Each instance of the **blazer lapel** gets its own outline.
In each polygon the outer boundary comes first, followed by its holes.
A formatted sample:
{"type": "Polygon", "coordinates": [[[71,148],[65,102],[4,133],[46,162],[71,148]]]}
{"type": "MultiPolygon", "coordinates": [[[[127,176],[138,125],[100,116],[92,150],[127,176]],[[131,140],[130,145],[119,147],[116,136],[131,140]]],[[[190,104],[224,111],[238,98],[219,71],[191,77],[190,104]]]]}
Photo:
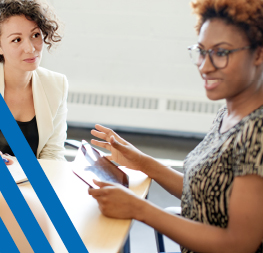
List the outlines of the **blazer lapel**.
{"type": "Polygon", "coordinates": [[[43,85],[36,71],[33,71],[32,84],[34,106],[36,117],[38,129],[39,139],[39,143],[37,151],[37,158],[38,158],[41,151],[47,142],[48,138],[49,139],[53,132],[53,124],[52,113],[51,113],[49,104],[44,90],[43,85]]]}

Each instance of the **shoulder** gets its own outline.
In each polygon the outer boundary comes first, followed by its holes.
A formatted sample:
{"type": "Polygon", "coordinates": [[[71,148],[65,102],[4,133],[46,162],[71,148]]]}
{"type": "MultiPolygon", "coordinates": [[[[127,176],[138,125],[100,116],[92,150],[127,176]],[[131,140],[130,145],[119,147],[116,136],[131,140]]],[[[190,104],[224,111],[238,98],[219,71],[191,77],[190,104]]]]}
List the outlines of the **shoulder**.
{"type": "Polygon", "coordinates": [[[37,76],[41,83],[46,93],[51,94],[53,93],[54,95],[59,93],[66,94],[68,89],[68,82],[66,76],[63,74],[59,73],[46,69],[42,67],[38,67],[35,71],[35,75],[37,76]]]}
{"type": "Polygon", "coordinates": [[[42,67],[38,67],[36,70],[37,73],[41,76],[57,77],[61,77],[65,75],[62,74],[48,69],[42,67]]]}
{"type": "Polygon", "coordinates": [[[246,117],[243,119],[245,119],[247,124],[251,123],[252,122],[262,122],[263,118],[263,105],[257,109],[250,114],[246,117]]]}
{"type": "MultiPolygon", "coordinates": [[[[263,136],[263,106],[261,106],[261,107],[257,109],[250,114],[244,118],[242,120],[238,134],[241,139],[239,140],[243,142],[249,141],[257,136],[263,136]]],[[[257,140],[260,141],[262,140],[257,140]]]]}
{"type": "Polygon", "coordinates": [[[36,70],[36,73],[40,76],[38,77],[47,78],[56,78],[61,79],[65,77],[66,76],[60,73],[55,72],[42,67],[38,67],[36,70]]]}
{"type": "Polygon", "coordinates": [[[235,127],[236,132],[234,132],[233,137],[233,146],[237,156],[243,155],[247,156],[251,156],[252,153],[260,151],[261,154],[263,150],[263,106],[262,106],[251,113],[242,119],[240,123],[235,127]]]}
{"type": "Polygon", "coordinates": [[[263,106],[244,118],[239,130],[234,141],[235,141],[233,146],[235,151],[236,151],[233,156],[234,166],[234,172],[235,176],[239,176],[251,174],[255,174],[259,175],[263,178],[263,106]]]}

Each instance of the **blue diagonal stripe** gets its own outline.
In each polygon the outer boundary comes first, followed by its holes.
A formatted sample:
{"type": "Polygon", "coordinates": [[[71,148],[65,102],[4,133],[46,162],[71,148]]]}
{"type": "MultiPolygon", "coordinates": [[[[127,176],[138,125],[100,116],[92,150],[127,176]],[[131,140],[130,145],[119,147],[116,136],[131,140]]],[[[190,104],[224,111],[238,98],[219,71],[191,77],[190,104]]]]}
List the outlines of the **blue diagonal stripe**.
{"type": "MultiPolygon", "coordinates": [[[[48,242],[40,227],[25,200],[14,180],[6,166],[0,158],[0,190],[21,228],[32,248],[36,252],[54,252],[48,242]]],[[[0,242],[1,245],[1,239],[0,242]]]]}
{"type": "Polygon", "coordinates": [[[0,121],[0,128],[2,132],[24,171],[37,195],[63,242],[69,252],[87,253],[88,252],[84,244],[71,221],[45,174],[27,142],[20,129],[8,108],[2,96],[0,96],[1,119],[5,119],[0,121]]]}
{"type": "Polygon", "coordinates": [[[1,240],[0,245],[0,252],[3,253],[19,253],[19,251],[17,247],[4,224],[0,216],[0,236],[1,240]]]}

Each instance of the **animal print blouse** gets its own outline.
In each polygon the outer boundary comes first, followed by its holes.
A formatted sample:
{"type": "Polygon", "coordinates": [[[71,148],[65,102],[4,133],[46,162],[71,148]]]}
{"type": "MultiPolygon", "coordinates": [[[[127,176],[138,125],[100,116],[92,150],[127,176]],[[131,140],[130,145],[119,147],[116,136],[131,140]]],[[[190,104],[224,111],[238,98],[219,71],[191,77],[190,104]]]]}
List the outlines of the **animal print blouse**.
{"type": "MultiPolygon", "coordinates": [[[[228,205],[234,178],[238,176],[242,176],[250,174],[256,174],[263,177],[263,105],[261,107],[242,119],[239,123],[225,133],[220,133],[220,128],[222,120],[227,111],[226,107],[222,108],[218,113],[214,121],[210,130],[204,139],[193,151],[189,153],[184,162],[184,181],[183,192],[181,200],[182,216],[192,220],[224,228],[228,226],[228,205]]],[[[263,240],[256,252],[257,253],[263,253],[263,240]]],[[[190,253],[191,251],[181,246],[182,253],[190,253]]]]}

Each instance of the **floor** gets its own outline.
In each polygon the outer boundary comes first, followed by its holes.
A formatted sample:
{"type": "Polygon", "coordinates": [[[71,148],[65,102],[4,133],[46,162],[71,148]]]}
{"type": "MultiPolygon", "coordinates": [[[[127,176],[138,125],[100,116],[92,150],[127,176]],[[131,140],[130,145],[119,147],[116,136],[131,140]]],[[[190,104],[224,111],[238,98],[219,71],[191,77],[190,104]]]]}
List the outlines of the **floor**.
{"type": "MultiPolygon", "coordinates": [[[[118,134],[144,152],[156,158],[163,159],[169,159],[170,161],[177,160],[182,161],[185,157],[200,141],[200,139],[194,139],[170,136],[151,135],[122,132],[118,132],[118,134]]],[[[154,230],[150,227],[137,221],[134,222],[130,232],[131,253],[150,253],[157,252],[156,244],[155,243],[154,230]]],[[[163,208],[170,206],[180,206],[180,200],[168,193],[155,182],[153,181],[150,188],[148,200],[163,208]]],[[[90,143],[92,136],[90,133],[90,129],[84,128],[69,127],[68,132],[68,139],[73,139],[80,140],[84,139],[90,143]]],[[[179,252],[180,250],[179,245],[167,238],[165,238],[165,247],[167,252],[179,252]]]]}

